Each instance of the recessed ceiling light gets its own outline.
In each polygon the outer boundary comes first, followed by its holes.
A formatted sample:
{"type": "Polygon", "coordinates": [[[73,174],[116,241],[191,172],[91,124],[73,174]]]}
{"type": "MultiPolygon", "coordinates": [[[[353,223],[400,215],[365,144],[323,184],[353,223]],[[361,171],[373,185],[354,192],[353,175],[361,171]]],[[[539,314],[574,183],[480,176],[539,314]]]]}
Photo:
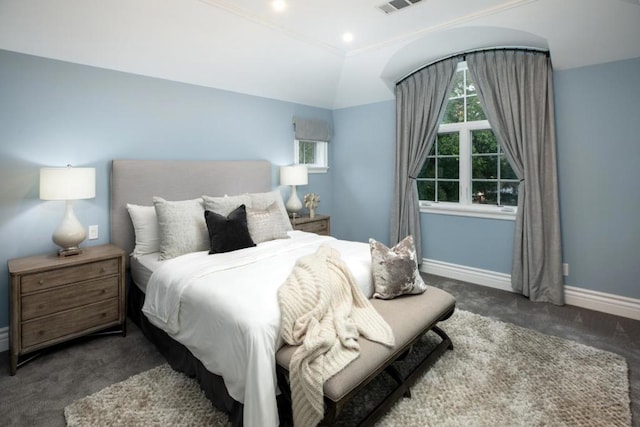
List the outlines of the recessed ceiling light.
{"type": "Polygon", "coordinates": [[[345,32],[342,36],[343,41],[347,43],[349,43],[353,41],[354,37],[354,35],[350,32],[345,32]]]}
{"type": "Polygon", "coordinates": [[[280,12],[284,11],[286,9],[287,5],[285,0],[273,0],[271,4],[272,7],[275,11],[280,12]]]}

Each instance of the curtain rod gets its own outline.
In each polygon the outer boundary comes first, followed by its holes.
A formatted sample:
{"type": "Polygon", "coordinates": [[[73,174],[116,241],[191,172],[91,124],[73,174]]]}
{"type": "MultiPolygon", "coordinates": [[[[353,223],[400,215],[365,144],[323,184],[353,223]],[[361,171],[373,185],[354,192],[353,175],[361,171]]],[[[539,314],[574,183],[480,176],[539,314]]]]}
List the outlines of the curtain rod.
{"type": "Polygon", "coordinates": [[[397,85],[415,73],[437,63],[456,57],[462,57],[462,60],[465,60],[466,55],[479,52],[498,51],[513,50],[518,51],[542,53],[549,57],[551,52],[547,49],[531,47],[505,46],[499,47],[483,48],[467,51],[458,52],[433,61],[421,66],[405,75],[396,81],[395,85],[397,85]]]}

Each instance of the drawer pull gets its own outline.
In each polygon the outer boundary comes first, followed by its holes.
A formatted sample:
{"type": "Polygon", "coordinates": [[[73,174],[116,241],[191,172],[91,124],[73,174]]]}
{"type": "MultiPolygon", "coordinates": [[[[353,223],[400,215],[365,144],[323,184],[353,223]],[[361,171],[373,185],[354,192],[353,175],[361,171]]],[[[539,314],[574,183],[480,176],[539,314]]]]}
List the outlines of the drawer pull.
{"type": "Polygon", "coordinates": [[[100,293],[100,294],[104,295],[102,294],[106,294],[106,290],[104,289],[102,289],[100,293]]]}
{"type": "Polygon", "coordinates": [[[38,284],[42,285],[43,283],[44,285],[44,280],[42,279],[41,278],[38,282],[38,284]]]}
{"type": "Polygon", "coordinates": [[[106,272],[106,268],[104,267],[102,267],[101,270],[102,273],[106,272]]]}
{"type": "Polygon", "coordinates": [[[103,318],[107,317],[107,313],[103,313],[105,312],[101,313],[101,317],[103,318]]]}
{"type": "Polygon", "coordinates": [[[45,331],[41,330],[39,332],[38,330],[38,335],[41,336],[43,336],[45,333],[45,331]]]}

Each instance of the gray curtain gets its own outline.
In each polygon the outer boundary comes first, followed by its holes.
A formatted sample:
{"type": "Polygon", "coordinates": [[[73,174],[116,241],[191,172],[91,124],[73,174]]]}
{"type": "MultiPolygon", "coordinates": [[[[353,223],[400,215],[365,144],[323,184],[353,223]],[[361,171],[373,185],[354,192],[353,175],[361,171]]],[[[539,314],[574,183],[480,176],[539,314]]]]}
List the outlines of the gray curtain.
{"type": "Polygon", "coordinates": [[[536,301],[550,302],[559,305],[564,304],[564,298],[557,176],[552,71],[550,59],[543,53],[509,50],[499,50],[473,53],[466,56],[469,71],[477,87],[478,96],[498,141],[520,179],[511,281],[513,289],[536,301]]]}
{"type": "Polygon", "coordinates": [[[391,244],[395,244],[408,235],[413,235],[418,263],[422,262],[422,251],[419,201],[416,183],[416,179],[435,139],[438,127],[446,107],[450,88],[459,58],[451,58],[436,63],[412,74],[397,85],[395,90],[396,100],[396,138],[394,195],[391,219],[391,244]]]}

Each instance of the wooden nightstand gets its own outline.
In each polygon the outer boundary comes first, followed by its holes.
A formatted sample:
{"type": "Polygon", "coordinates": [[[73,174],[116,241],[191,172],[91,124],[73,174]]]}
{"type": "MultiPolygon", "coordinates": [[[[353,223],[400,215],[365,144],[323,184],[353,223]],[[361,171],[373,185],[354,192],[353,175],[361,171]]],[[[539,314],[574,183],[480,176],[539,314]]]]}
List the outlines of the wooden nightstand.
{"type": "Polygon", "coordinates": [[[313,219],[308,216],[297,216],[294,218],[290,218],[292,226],[296,230],[314,233],[322,235],[330,235],[330,217],[325,215],[316,215],[313,219]]]}
{"type": "Polygon", "coordinates": [[[31,359],[20,361],[20,356],[66,341],[113,327],[120,326],[114,332],[126,334],[125,313],[125,252],[112,244],[84,248],[81,254],[62,258],[52,254],[27,257],[9,260],[8,267],[10,278],[10,373],[14,376],[18,367],[31,359]]]}

